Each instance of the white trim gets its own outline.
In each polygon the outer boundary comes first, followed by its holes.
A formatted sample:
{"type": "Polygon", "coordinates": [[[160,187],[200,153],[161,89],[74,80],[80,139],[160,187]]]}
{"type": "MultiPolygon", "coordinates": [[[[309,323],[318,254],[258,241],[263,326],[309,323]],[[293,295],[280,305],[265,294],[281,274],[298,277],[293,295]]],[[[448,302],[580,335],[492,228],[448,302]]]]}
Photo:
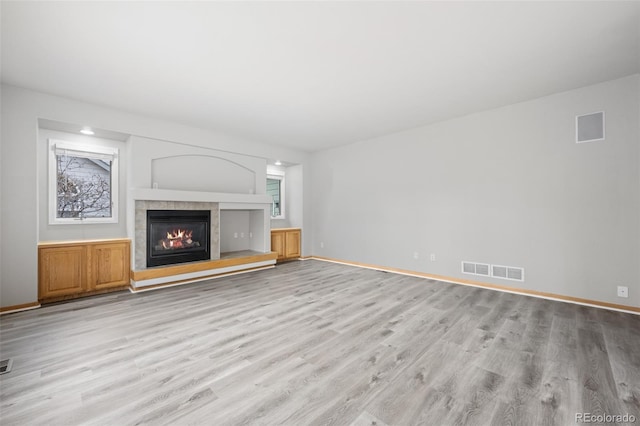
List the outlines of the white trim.
{"type": "Polygon", "coordinates": [[[174,287],[210,280],[242,274],[259,271],[276,268],[274,265],[267,266],[251,269],[238,271],[234,272],[224,273],[219,275],[199,278],[182,282],[174,283],[168,283],[165,285],[157,286],[149,288],[141,287],[136,287],[134,291],[134,287],[129,287],[130,293],[138,293],[151,291],[174,287]]]}
{"type": "Polygon", "coordinates": [[[49,146],[48,155],[48,213],[49,225],[66,225],[118,223],[119,201],[119,149],[117,148],[74,143],[53,139],[48,139],[49,146]],[[111,199],[111,217],[97,218],[57,218],[57,155],[66,154],[87,158],[91,160],[106,160],[111,161],[110,179],[111,199]]]}
{"type": "Polygon", "coordinates": [[[520,291],[490,287],[491,284],[487,283],[487,286],[458,281],[454,279],[449,279],[438,277],[430,277],[417,273],[403,272],[381,267],[375,267],[356,264],[344,261],[335,260],[311,256],[310,259],[315,260],[361,268],[408,276],[459,285],[468,286],[490,290],[549,300],[580,305],[632,314],[636,315],[640,315],[640,313],[635,311],[600,305],[553,297],[540,295],[526,292],[526,290],[520,291]]]}
{"type": "Polygon", "coordinates": [[[188,280],[183,283],[191,282],[213,278],[216,278],[210,276],[213,274],[226,274],[232,272],[236,272],[248,269],[255,270],[255,268],[265,267],[274,265],[276,261],[274,260],[268,260],[264,261],[219,268],[216,268],[207,270],[181,274],[173,275],[169,276],[136,281],[132,279],[130,282],[133,287],[138,291],[142,288],[149,286],[160,284],[166,284],[170,285],[176,281],[188,280]]]}
{"type": "Polygon", "coordinates": [[[95,159],[112,160],[118,156],[118,148],[107,147],[75,143],[53,139],[49,139],[49,144],[55,151],[56,155],[68,155],[81,156],[86,158],[95,159]]]}
{"type": "Polygon", "coordinates": [[[243,270],[235,272],[226,273],[214,276],[200,278],[182,282],[174,283],[168,283],[165,285],[150,287],[151,288],[140,287],[135,289],[132,287],[129,288],[130,293],[138,293],[151,291],[174,287],[210,280],[226,277],[248,273],[258,271],[266,270],[275,268],[274,264],[269,266],[268,266],[247,270],[243,270]]]}
{"type": "Polygon", "coordinates": [[[41,304],[38,303],[37,305],[13,309],[4,311],[0,311],[0,316],[3,315],[7,314],[14,313],[31,310],[41,308],[41,304]]]}

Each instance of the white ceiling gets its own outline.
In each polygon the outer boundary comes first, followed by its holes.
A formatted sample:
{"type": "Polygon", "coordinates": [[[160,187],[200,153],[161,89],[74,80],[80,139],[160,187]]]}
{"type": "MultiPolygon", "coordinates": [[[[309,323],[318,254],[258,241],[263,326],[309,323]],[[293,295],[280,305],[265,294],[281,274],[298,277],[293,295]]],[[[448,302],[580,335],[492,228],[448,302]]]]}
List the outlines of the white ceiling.
{"type": "Polygon", "coordinates": [[[640,72],[640,2],[182,2],[2,2],[2,82],[276,144],[312,151],[365,139],[487,109],[640,72]]]}

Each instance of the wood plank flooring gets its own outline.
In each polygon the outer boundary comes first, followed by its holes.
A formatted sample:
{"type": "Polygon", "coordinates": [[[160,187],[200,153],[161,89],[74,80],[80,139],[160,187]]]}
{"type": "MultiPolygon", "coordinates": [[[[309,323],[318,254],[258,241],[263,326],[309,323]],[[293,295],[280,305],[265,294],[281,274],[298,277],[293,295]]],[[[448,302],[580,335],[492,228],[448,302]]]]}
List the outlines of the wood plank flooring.
{"type": "Polygon", "coordinates": [[[13,358],[13,371],[0,377],[0,424],[5,425],[334,425],[574,425],[576,413],[632,415],[640,425],[640,316],[311,260],[281,264],[272,269],[139,294],[117,293],[68,302],[0,317],[0,358],[13,358]]]}

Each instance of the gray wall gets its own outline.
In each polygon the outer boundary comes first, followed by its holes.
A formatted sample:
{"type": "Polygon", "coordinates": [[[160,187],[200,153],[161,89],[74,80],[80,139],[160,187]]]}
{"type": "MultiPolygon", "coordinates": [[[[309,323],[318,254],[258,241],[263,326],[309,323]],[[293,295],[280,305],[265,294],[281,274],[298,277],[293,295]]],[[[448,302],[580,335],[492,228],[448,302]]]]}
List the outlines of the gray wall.
{"type": "Polygon", "coordinates": [[[22,113],[29,108],[29,100],[15,96],[15,91],[5,85],[2,89],[2,139],[0,145],[2,161],[0,172],[2,176],[2,197],[0,201],[2,210],[1,227],[2,238],[0,242],[2,258],[0,260],[0,302],[3,307],[36,302],[37,296],[38,192],[47,189],[38,187],[37,176],[37,136],[38,130],[37,115],[22,113]]]}
{"type": "MultiPolygon", "coordinates": [[[[37,246],[39,239],[40,193],[48,189],[40,184],[40,177],[47,169],[41,170],[38,164],[38,118],[109,130],[145,139],[178,142],[188,146],[209,148],[261,159],[278,158],[291,163],[305,164],[309,157],[306,153],[231,136],[210,130],[185,126],[165,120],[160,120],[6,85],[2,85],[1,112],[0,175],[0,236],[0,306],[5,307],[37,302],[37,246]]],[[[120,226],[100,235],[105,238],[123,236],[120,226]]],[[[136,158],[127,157],[130,166],[136,164],[136,158]]],[[[124,151],[128,155],[134,151],[128,145],[124,151]]],[[[59,238],[45,232],[45,238],[59,238]]],[[[129,188],[129,182],[121,182],[121,186],[129,188]]],[[[121,170],[126,169],[125,165],[121,163],[121,170]]],[[[74,239],[75,235],[63,239],[74,239]]],[[[127,181],[132,177],[127,174],[127,181]]],[[[127,220],[123,215],[120,220],[127,220]]]]}
{"type": "Polygon", "coordinates": [[[220,212],[220,253],[239,251],[251,249],[250,232],[251,232],[250,219],[250,211],[222,210],[220,212]],[[238,237],[233,237],[235,233],[238,237]]]}
{"type": "Polygon", "coordinates": [[[629,77],[475,114],[314,154],[312,162],[313,253],[320,256],[442,275],[640,307],[640,207],[639,132],[640,75],[629,77]],[[525,267],[525,283],[467,275],[460,272],[462,260],[525,267]],[[603,110],[606,114],[606,138],[604,142],[575,144],[575,115],[603,110]],[[629,286],[630,299],[616,297],[616,285],[629,286]],[[429,260],[432,253],[436,255],[436,261],[429,260]]]}
{"type": "Polygon", "coordinates": [[[131,165],[129,176],[129,186],[139,188],[152,188],[155,182],[160,189],[168,189],[210,192],[252,194],[265,194],[266,180],[266,160],[252,155],[245,155],[213,149],[216,146],[196,146],[179,142],[148,138],[135,135],[129,138],[131,165]],[[175,173],[167,170],[167,163],[178,166],[172,169],[175,173]]]}
{"type": "MultiPolygon", "coordinates": [[[[3,179],[3,174],[4,173],[0,172],[0,224],[3,224],[2,219],[4,214],[5,204],[3,196],[3,187],[2,183],[3,179]]],[[[2,122],[4,121],[0,118],[0,169],[3,170],[6,168],[3,162],[3,156],[2,154],[4,150],[2,144],[3,139],[4,141],[4,132],[2,122]]],[[[2,261],[1,263],[2,255],[2,245],[3,237],[2,226],[0,226],[0,290],[2,287],[2,261]]],[[[0,102],[0,117],[4,117],[4,104],[0,102]]],[[[2,85],[0,85],[0,101],[2,100],[2,85]]],[[[3,306],[1,296],[2,296],[0,292],[0,306],[3,306]]]]}
{"type": "MultiPolygon", "coordinates": [[[[640,223],[639,75],[477,114],[312,155],[277,147],[239,139],[213,132],[3,85],[1,102],[0,191],[0,307],[37,301],[37,244],[39,240],[40,191],[47,191],[39,184],[38,153],[38,118],[80,124],[158,140],[174,141],[262,158],[278,158],[301,165],[302,222],[290,226],[303,226],[303,255],[313,254],[462,278],[474,278],[460,273],[460,260],[521,266],[527,270],[525,283],[487,279],[483,281],[640,307],[640,223]],[[604,110],[607,117],[607,141],[575,145],[574,115],[604,110]],[[629,285],[630,299],[619,299],[614,295],[616,285],[629,285]],[[436,262],[429,261],[429,253],[436,254],[436,262]]],[[[106,236],[121,237],[120,230],[106,236]]]]}
{"type": "Polygon", "coordinates": [[[287,213],[291,227],[303,227],[303,208],[304,202],[303,189],[304,185],[303,172],[303,165],[295,165],[287,168],[287,181],[286,194],[288,201],[288,211],[287,213]]]}

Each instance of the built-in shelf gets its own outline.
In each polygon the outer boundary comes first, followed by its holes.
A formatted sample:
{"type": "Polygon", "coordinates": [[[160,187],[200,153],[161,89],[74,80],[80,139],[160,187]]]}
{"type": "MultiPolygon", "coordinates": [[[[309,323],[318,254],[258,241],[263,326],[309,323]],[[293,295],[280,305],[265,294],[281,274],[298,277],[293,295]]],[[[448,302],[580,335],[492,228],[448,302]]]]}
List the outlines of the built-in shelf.
{"type": "Polygon", "coordinates": [[[38,272],[39,292],[38,297],[41,302],[50,302],[121,290],[129,286],[130,256],[130,239],[101,239],[93,240],[50,242],[39,242],[38,247],[38,272]]]}
{"type": "Polygon", "coordinates": [[[278,228],[276,229],[271,229],[271,248],[277,255],[277,261],[281,261],[297,259],[301,256],[301,228],[278,228]]]}

